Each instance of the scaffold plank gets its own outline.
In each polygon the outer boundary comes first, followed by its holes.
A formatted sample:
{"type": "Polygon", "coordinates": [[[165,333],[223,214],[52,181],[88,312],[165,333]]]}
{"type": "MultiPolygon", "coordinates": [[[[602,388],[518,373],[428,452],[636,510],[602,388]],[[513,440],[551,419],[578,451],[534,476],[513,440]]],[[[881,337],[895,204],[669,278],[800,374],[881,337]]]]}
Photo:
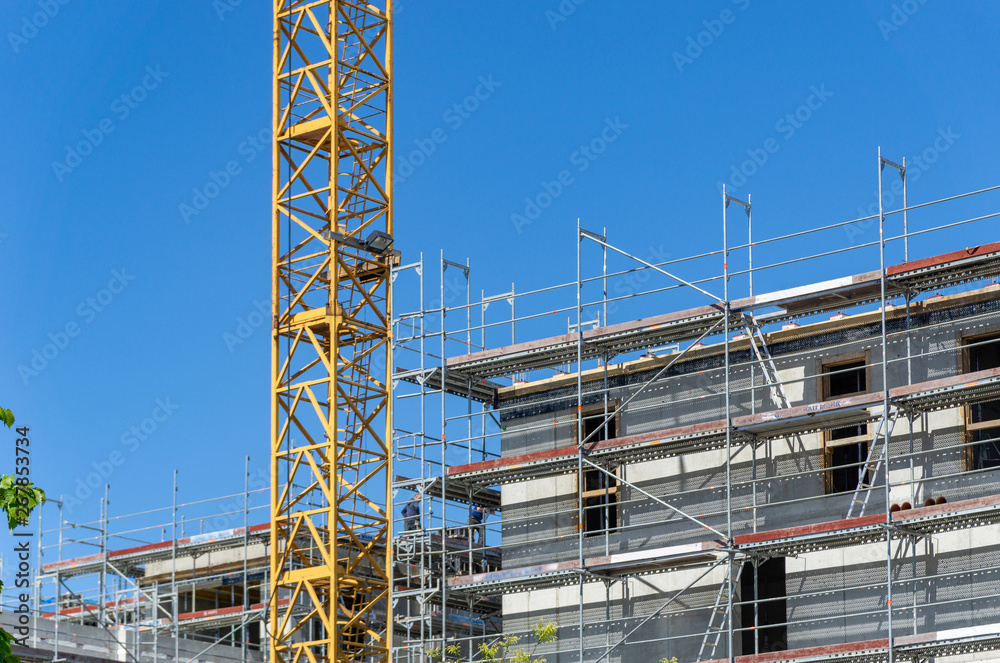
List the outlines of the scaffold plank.
{"type": "Polygon", "coordinates": [[[776,663],[782,661],[818,661],[835,659],[857,661],[880,661],[885,658],[888,647],[888,642],[886,638],[835,644],[748,655],[738,656],[732,659],[714,659],[706,663],[725,663],[734,659],[738,663],[776,663]]]}
{"type": "MultiPolygon", "coordinates": [[[[472,595],[460,595],[449,592],[447,596],[448,607],[460,610],[467,610],[471,607],[478,614],[498,614],[502,608],[502,604],[498,596],[489,594],[472,596],[472,595]]],[[[394,596],[398,599],[415,599],[421,602],[440,606],[442,593],[436,588],[414,587],[397,583],[394,587],[394,596]]]]}
{"type": "MultiPolygon", "coordinates": [[[[902,525],[915,534],[929,534],[947,530],[963,529],[1000,522],[1000,494],[957,502],[918,508],[894,513],[888,522],[885,513],[855,518],[835,520],[777,529],[732,537],[735,550],[749,554],[791,555],[884,540],[886,524],[902,525]]],[[[556,586],[578,578],[581,572],[604,575],[630,575],[710,562],[729,551],[724,542],[719,540],[707,540],[701,542],[586,558],[581,566],[578,559],[448,578],[449,588],[471,592],[492,591],[503,593],[522,591],[535,587],[556,586]]],[[[907,534],[894,531],[893,536],[897,538],[907,534]]]]}
{"type": "Polygon", "coordinates": [[[408,370],[398,369],[394,375],[394,380],[401,380],[433,390],[442,390],[446,393],[491,405],[495,404],[496,396],[502,385],[485,379],[477,378],[470,378],[467,374],[456,371],[448,371],[443,386],[441,377],[442,371],[440,367],[424,369],[408,370]]]}
{"type": "MultiPolygon", "coordinates": [[[[742,311],[762,312],[760,322],[774,323],[880,301],[881,280],[879,270],[853,275],[731,301],[730,331],[743,329],[742,311]]],[[[691,340],[703,334],[724,317],[721,305],[714,304],[583,331],[583,359],[595,359],[605,353],[622,353],[691,340]]],[[[890,266],[886,271],[888,280],[887,296],[894,299],[908,292],[917,292],[989,278],[1000,274],[1000,243],[992,243],[890,266]]],[[[477,381],[523,371],[557,366],[576,360],[578,340],[576,334],[564,334],[543,339],[519,343],[449,358],[446,363],[449,370],[460,372],[462,380],[477,381]]]]}
{"type": "Polygon", "coordinates": [[[450,590],[470,589],[474,592],[493,591],[504,593],[527,590],[535,586],[556,586],[576,579],[583,568],[578,560],[559,562],[512,569],[507,569],[485,573],[447,578],[447,585],[450,590]]]}
{"type": "Polygon", "coordinates": [[[862,517],[797,526],[735,536],[734,543],[739,549],[778,555],[787,555],[874,542],[884,539],[886,519],[884,514],[875,514],[862,517]]]}
{"type": "Polygon", "coordinates": [[[897,512],[892,515],[893,523],[901,525],[912,531],[929,534],[994,524],[1000,521],[1000,495],[990,496],[931,506],[921,507],[897,512]]]}
{"type": "MultiPolygon", "coordinates": [[[[488,616],[483,618],[447,613],[446,620],[448,631],[452,633],[466,635],[472,633],[477,635],[490,634],[496,634],[502,632],[502,619],[488,616]]],[[[426,618],[419,616],[408,618],[396,616],[395,629],[412,637],[419,637],[420,625],[426,618]]],[[[445,620],[442,620],[442,611],[432,611],[429,616],[429,620],[432,627],[432,632],[440,633],[445,620]]]]}
{"type": "MultiPolygon", "coordinates": [[[[883,396],[877,392],[827,401],[823,401],[732,418],[733,432],[759,439],[775,439],[869,422],[879,417],[883,396]]],[[[679,454],[719,448],[725,441],[725,419],[605,440],[585,447],[584,453],[596,458],[603,457],[618,463],[652,460],[679,454]]],[[[572,445],[555,449],[448,467],[448,479],[479,485],[491,485],[555,475],[575,470],[579,447],[572,445]]],[[[891,403],[918,409],[940,409],[1000,397],[1000,369],[989,369],[890,389],[891,403]]]]}
{"type": "MultiPolygon", "coordinates": [[[[1000,649],[1000,622],[952,629],[893,637],[894,649],[897,656],[909,659],[931,656],[949,656],[1000,649]]],[[[889,642],[887,638],[824,645],[774,652],[737,656],[732,659],[716,659],[707,663],[725,663],[733,659],[736,663],[777,663],[783,661],[794,661],[801,663],[836,660],[865,661],[881,662],[888,659],[889,642]]]]}
{"type": "MultiPolygon", "coordinates": [[[[109,562],[126,561],[133,565],[138,565],[153,561],[170,558],[173,553],[175,541],[171,540],[109,551],[106,555],[100,553],[48,563],[42,566],[42,572],[49,575],[58,572],[63,576],[80,575],[101,571],[106,557],[109,562]]],[[[245,531],[254,543],[266,541],[270,528],[269,523],[262,523],[245,529],[241,527],[178,538],[176,544],[178,556],[191,554],[192,549],[202,553],[243,543],[245,531]]]]}
{"type": "MultiPolygon", "coordinates": [[[[449,484],[446,489],[448,500],[468,504],[472,503],[492,509],[499,509],[501,505],[501,496],[500,491],[483,487],[471,487],[466,484],[449,484]]],[[[411,479],[397,475],[393,483],[393,489],[403,489],[416,492],[420,491],[427,495],[438,498],[442,498],[442,477],[435,477],[429,480],[411,479]]]]}
{"type": "Polygon", "coordinates": [[[724,554],[726,549],[723,541],[705,541],[693,543],[586,558],[581,566],[579,559],[448,578],[448,587],[457,590],[465,589],[473,592],[492,591],[503,593],[522,591],[538,586],[553,586],[577,579],[581,572],[606,576],[629,575],[666,568],[699,565],[717,560],[719,554],[724,554]]]}

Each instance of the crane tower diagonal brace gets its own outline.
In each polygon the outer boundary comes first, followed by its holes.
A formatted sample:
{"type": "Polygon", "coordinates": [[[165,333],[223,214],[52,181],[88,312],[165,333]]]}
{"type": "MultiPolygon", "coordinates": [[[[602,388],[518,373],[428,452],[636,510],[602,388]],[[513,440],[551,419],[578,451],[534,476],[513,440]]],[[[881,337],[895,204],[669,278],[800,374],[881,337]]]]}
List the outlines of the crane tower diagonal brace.
{"type": "Polygon", "coordinates": [[[392,151],[391,0],[366,2],[277,0],[274,18],[273,91],[271,456],[271,513],[269,619],[270,661],[294,663],[325,661],[388,662],[392,621],[389,596],[391,518],[389,512],[391,404],[390,397],[390,272],[399,255],[392,247],[392,151]]]}

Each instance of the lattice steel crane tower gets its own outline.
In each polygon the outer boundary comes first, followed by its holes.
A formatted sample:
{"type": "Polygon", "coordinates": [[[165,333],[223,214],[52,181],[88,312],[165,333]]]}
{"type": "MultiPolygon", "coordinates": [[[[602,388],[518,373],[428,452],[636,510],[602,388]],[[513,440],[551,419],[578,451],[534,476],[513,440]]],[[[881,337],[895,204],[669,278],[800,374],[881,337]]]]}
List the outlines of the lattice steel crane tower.
{"type": "Polygon", "coordinates": [[[390,471],[390,267],[398,254],[392,250],[391,141],[392,135],[391,0],[373,2],[277,0],[274,21],[272,282],[273,296],[270,588],[269,626],[271,662],[388,661],[392,620],[389,596],[390,517],[388,510],[390,471]]]}

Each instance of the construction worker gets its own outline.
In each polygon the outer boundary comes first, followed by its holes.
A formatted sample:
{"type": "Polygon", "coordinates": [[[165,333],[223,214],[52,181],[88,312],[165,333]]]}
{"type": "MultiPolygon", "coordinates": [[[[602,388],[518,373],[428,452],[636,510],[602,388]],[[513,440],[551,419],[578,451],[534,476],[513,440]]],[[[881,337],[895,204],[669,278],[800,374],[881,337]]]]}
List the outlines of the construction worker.
{"type": "Polygon", "coordinates": [[[418,493],[413,497],[407,501],[402,510],[402,514],[405,520],[405,530],[408,531],[420,530],[420,518],[421,510],[420,506],[422,494],[418,493]]]}
{"type": "Polygon", "coordinates": [[[474,543],[485,544],[485,520],[492,511],[491,509],[485,508],[480,505],[474,504],[470,506],[470,514],[468,522],[470,542],[474,543]]]}

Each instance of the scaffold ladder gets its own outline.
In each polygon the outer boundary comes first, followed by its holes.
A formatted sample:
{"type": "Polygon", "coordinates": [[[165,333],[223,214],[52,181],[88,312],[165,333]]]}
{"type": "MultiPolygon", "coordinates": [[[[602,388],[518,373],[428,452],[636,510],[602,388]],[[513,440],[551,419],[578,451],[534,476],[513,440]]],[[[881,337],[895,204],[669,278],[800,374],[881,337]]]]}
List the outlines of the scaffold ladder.
{"type": "Polygon", "coordinates": [[[729,563],[725,578],[722,582],[710,615],[709,623],[700,648],[697,661],[705,661],[717,658],[716,653],[722,634],[726,630],[727,620],[731,618],[729,614],[729,604],[734,595],[742,575],[744,564],[734,560],[729,563]]]}
{"type": "Polygon", "coordinates": [[[770,353],[765,340],[756,321],[751,315],[743,314],[751,346],[762,369],[766,383],[769,385],[772,401],[778,409],[789,408],[789,402],[778,376],[777,368],[770,353]]]}
{"type": "Polygon", "coordinates": [[[848,511],[847,518],[860,517],[864,515],[872,486],[877,478],[880,469],[887,456],[889,440],[900,411],[893,406],[888,413],[880,418],[878,427],[870,445],[865,463],[859,469],[859,480],[848,511]],[[878,444],[881,436],[882,444],[878,444]]]}

